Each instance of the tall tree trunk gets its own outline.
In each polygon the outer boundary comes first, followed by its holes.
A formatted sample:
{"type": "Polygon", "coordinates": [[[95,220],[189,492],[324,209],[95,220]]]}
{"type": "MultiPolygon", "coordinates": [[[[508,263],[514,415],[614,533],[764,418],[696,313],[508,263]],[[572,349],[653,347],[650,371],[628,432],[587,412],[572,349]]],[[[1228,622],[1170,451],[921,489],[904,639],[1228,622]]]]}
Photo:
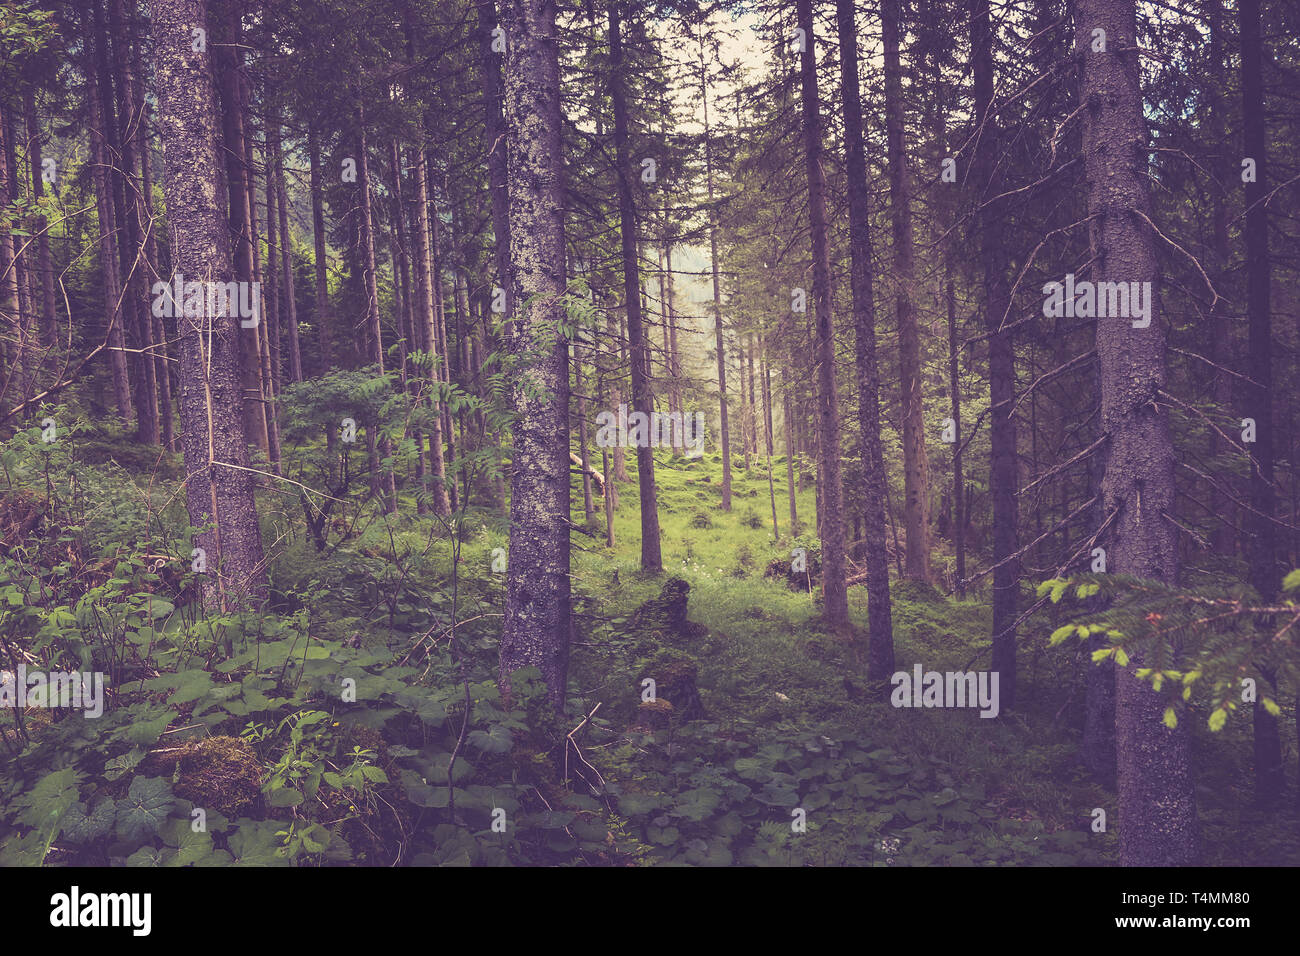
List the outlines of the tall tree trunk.
{"type": "Polygon", "coordinates": [[[708,106],[708,88],[703,39],[702,34],[699,43],[701,96],[702,102],[706,174],[709,208],[709,237],[713,300],[715,344],[719,390],[720,428],[719,436],[722,458],[722,511],[731,511],[732,484],[731,467],[730,430],[726,375],[726,356],[717,242],[718,218],[715,204],[715,191],[708,106]]]}
{"type": "MultiPolygon", "coordinates": [[[[370,362],[376,365],[380,376],[385,373],[385,358],[377,288],[373,213],[371,201],[365,107],[359,103],[356,112],[358,134],[357,187],[360,194],[360,239],[362,248],[365,292],[367,303],[367,337],[371,347],[370,362]]],[[[379,474],[381,495],[385,514],[396,512],[396,496],[395,477],[391,466],[381,466],[379,474]]],[[[386,436],[377,437],[377,451],[380,458],[391,461],[391,440],[386,436]]],[[[374,431],[379,432],[383,425],[377,421],[371,426],[374,431]]]]}
{"type": "MultiPolygon", "coordinates": [[[[412,179],[415,185],[415,272],[416,300],[414,312],[421,348],[436,360],[437,354],[436,314],[434,284],[436,280],[431,255],[431,234],[427,161],[424,149],[418,145],[413,151],[414,166],[412,170],[412,179]]],[[[441,516],[450,515],[452,510],[447,485],[446,469],[443,454],[442,420],[439,401],[430,402],[433,413],[430,417],[428,455],[434,512],[441,516]]],[[[430,377],[436,380],[439,374],[436,370],[430,370],[430,377]]]]}
{"type": "Polygon", "coordinates": [[[121,165],[116,175],[121,179],[125,228],[121,235],[121,249],[125,315],[133,347],[139,351],[132,354],[134,395],[138,423],[136,438],[139,443],[155,445],[160,441],[155,366],[152,353],[152,320],[144,266],[141,193],[136,171],[136,162],[140,144],[136,108],[135,78],[131,70],[133,44],[129,35],[123,0],[109,0],[109,24],[112,42],[112,69],[116,98],[116,112],[121,165]]]}
{"type": "Polygon", "coordinates": [[[895,669],[892,627],[892,606],[885,532],[884,498],[885,475],[879,413],[879,371],[877,362],[869,198],[858,68],[858,48],[854,0],[836,0],[846,148],[846,172],[850,229],[851,289],[854,317],[856,374],[858,385],[859,423],[862,465],[864,474],[865,559],[867,567],[869,629],[868,676],[871,681],[887,681],[895,669]]]}
{"type": "MultiPolygon", "coordinates": [[[[623,404],[624,396],[620,383],[621,377],[621,370],[627,363],[627,354],[621,320],[616,309],[605,307],[607,340],[610,344],[610,351],[616,351],[615,367],[618,371],[612,374],[608,389],[611,406],[615,411],[623,404]]],[[[610,447],[610,455],[613,465],[613,474],[615,482],[630,482],[626,464],[625,447],[619,443],[610,447]]],[[[617,492],[615,492],[615,504],[617,505],[617,492]]]]}
{"type": "Polygon", "coordinates": [[[671,400],[670,411],[684,413],[681,364],[678,346],[678,333],[675,306],[674,280],[672,262],[672,247],[670,243],[665,250],[666,290],[665,311],[668,330],[668,362],[670,378],[671,400]]]}
{"type": "Polygon", "coordinates": [[[283,336],[280,258],[279,253],[282,241],[279,232],[278,193],[275,187],[273,151],[270,139],[270,118],[269,113],[266,119],[266,139],[264,151],[267,260],[263,272],[263,297],[270,361],[270,391],[277,399],[283,389],[283,336]]]}
{"type": "Polygon", "coordinates": [[[785,449],[788,505],[790,513],[791,535],[796,538],[800,532],[797,509],[795,465],[796,450],[793,432],[793,419],[790,376],[788,370],[783,370],[782,377],[783,423],[783,442],[785,449]]]}
{"type": "MultiPolygon", "coordinates": [[[[157,245],[157,224],[153,200],[154,186],[151,152],[149,106],[145,94],[140,48],[144,45],[138,42],[133,49],[134,75],[141,79],[136,85],[137,107],[142,193],[142,207],[141,218],[145,236],[144,254],[147,277],[156,276],[161,263],[157,245]]],[[[154,350],[155,377],[158,391],[160,430],[163,446],[170,451],[177,451],[172,377],[173,371],[163,318],[154,314],[151,306],[146,317],[151,321],[154,350]]]]}
{"type": "MultiPolygon", "coordinates": [[[[214,611],[260,604],[266,597],[265,559],[254,499],[248,447],[243,436],[239,337],[246,333],[235,315],[180,315],[181,398],[186,498],[191,526],[206,529],[194,535],[194,546],[207,553],[203,591],[205,606],[214,611]]],[[[223,178],[219,154],[222,147],[213,80],[207,51],[194,49],[190,28],[205,21],[205,0],[150,0],[157,93],[160,100],[160,130],[164,153],[164,182],[174,270],[197,280],[224,282],[233,277],[229,230],[218,199],[223,178]]]]}
{"type": "Polygon", "coordinates": [[[900,385],[902,408],[905,495],[904,500],[904,522],[906,530],[906,575],[913,580],[930,581],[929,498],[928,461],[925,447],[923,394],[919,332],[914,309],[915,277],[910,179],[906,165],[900,57],[900,0],[882,0],[881,15],[884,56],[884,82],[891,220],[897,293],[896,308],[899,332],[900,385]]]}
{"type": "Polygon", "coordinates": [[[505,132],[502,115],[503,103],[501,68],[501,54],[493,51],[493,30],[498,26],[495,0],[476,0],[476,7],[484,108],[484,144],[487,161],[494,243],[493,248],[498,281],[506,294],[506,315],[513,316],[512,302],[513,290],[509,281],[510,259],[510,231],[505,132]]]}
{"type": "MultiPolygon", "coordinates": [[[[435,366],[437,379],[447,385],[451,380],[452,354],[448,346],[443,275],[443,257],[440,246],[440,233],[441,223],[435,194],[429,177],[428,199],[429,205],[431,273],[430,280],[434,305],[434,326],[435,342],[433,353],[442,357],[442,361],[435,366]]],[[[459,510],[459,502],[456,478],[454,473],[456,457],[455,438],[449,409],[445,403],[440,402],[434,405],[441,422],[440,432],[446,443],[446,464],[442,466],[445,472],[450,473],[445,484],[451,511],[459,510]]],[[[425,168],[427,177],[431,164],[425,149],[425,168]]]]}
{"type": "Polygon", "coordinates": [[[283,315],[288,336],[289,357],[289,374],[292,382],[302,382],[304,377],[303,373],[296,304],[295,281],[292,258],[292,244],[288,221],[288,202],[285,182],[282,137],[278,111],[267,134],[271,136],[273,172],[279,222],[281,286],[284,305],[283,315]]]}
{"type": "Polygon", "coordinates": [[[966,577],[965,546],[966,517],[961,424],[961,396],[959,366],[959,354],[954,282],[950,272],[945,284],[945,295],[947,314],[949,354],[949,376],[951,411],[954,427],[954,437],[952,467],[953,471],[953,517],[952,536],[955,554],[955,591],[959,599],[964,598],[966,577]]]}
{"type": "Polygon", "coordinates": [[[512,315],[508,339],[512,354],[522,359],[531,352],[541,353],[519,370],[509,392],[515,418],[510,518],[510,546],[504,631],[501,639],[499,681],[503,694],[509,694],[511,673],[523,667],[538,667],[557,711],[564,708],[571,623],[570,572],[570,502],[567,343],[556,329],[566,318],[563,297],[566,285],[560,85],[555,0],[507,0],[504,28],[506,39],[505,102],[512,282],[519,313],[512,315]]]}
{"type": "Polygon", "coordinates": [[[764,409],[766,468],[769,487],[769,497],[773,523],[773,541],[780,541],[780,536],[772,462],[774,450],[774,435],[772,405],[772,392],[770,366],[767,357],[766,343],[764,338],[760,336],[760,373],[762,377],[762,394],[764,409]]]}
{"type": "Polygon", "coordinates": [[[993,31],[988,0],[971,0],[969,8],[977,137],[973,174],[977,186],[975,228],[983,275],[985,325],[990,334],[989,367],[991,406],[990,440],[991,444],[990,490],[993,501],[993,613],[992,669],[1000,675],[1001,710],[1006,713],[1015,706],[1017,675],[1015,628],[1019,575],[1016,561],[1009,559],[1016,549],[1017,523],[1016,483],[1017,479],[1016,434],[1012,411],[1015,394],[1015,371],[1012,334],[1003,327],[1009,316],[1010,296],[1003,270],[1004,256],[1000,249],[998,217],[986,206],[999,192],[996,164],[999,153],[999,137],[993,110],[994,84],[993,31]]]}
{"type": "Polygon", "coordinates": [[[244,144],[244,165],[248,198],[249,218],[248,227],[252,253],[253,287],[259,291],[253,299],[258,303],[258,324],[254,330],[257,334],[263,416],[267,427],[267,454],[272,469],[277,475],[281,473],[279,430],[271,341],[279,335],[276,314],[266,307],[258,230],[255,169],[248,78],[241,76],[241,115],[249,119],[244,144]]]}
{"type": "MultiPolygon", "coordinates": [[[[1227,87],[1224,47],[1225,31],[1222,0],[1209,0],[1210,68],[1212,73],[1206,85],[1209,131],[1218,152],[1225,154],[1217,165],[1215,180],[1210,190],[1213,258],[1213,279],[1217,286],[1229,281],[1230,249],[1225,183],[1235,179],[1240,170],[1228,131],[1225,97],[1221,94],[1227,87]]],[[[1236,352],[1230,301],[1223,295],[1210,308],[1211,352],[1221,367],[1213,370],[1212,398],[1217,406],[1224,409],[1233,407],[1233,379],[1226,369],[1237,367],[1234,361],[1236,352]]],[[[1237,510],[1231,496],[1215,484],[1207,489],[1213,523],[1211,538],[1214,553],[1228,559],[1234,558],[1237,550],[1237,510]]],[[[1215,455],[1232,455],[1238,452],[1228,441],[1215,435],[1210,438],[1215,455]]]]}
{"type": "MultiPolygon", "coordinates": [[[[28,373],[33,345],[20,297],[20,275],[18,267],[18,238],[7,230],[0,230],[0,311],[3,315],[6,336],[0,336],[0,343],[7,337],[12,337],[14,351],[4,357],[7,361],[0,365],[0,401],[10,391],[14,392],[14,405],[26,402],[33,390],[28,373]]],[[[0,99],[0,200],[7,205],[14,201],[18,171],[11,161],[12,149],[9,141],[12,133],[4,103],[0,99]]],[[[101,222],[101,254],[105,230],[101,222]]],[[[105,279],[109,274],[106,266],[105,279]]],[[[129,406],[129,397],[124,415],[129,406]]]]}
{"type": "Polygon", "coordinates": [[[830,269],[822,160],[821,127],[811,0],[798,0],[798,20],[806,38],[800,61],[804,149],[808,180],[817,352],[818,413],[820,441],[818,477],[821,494],[818,516],[821,531],[823,612],[828,626],[835,631],[849,630],[845,565],[845,535],[840,464],[838,395],[836,385],[834,329],[830,283],[830,269]]]}
{"type": "MultiPolygon", "coordinates": [[[[209,41],[221,107],[226,179],[229,195],[231,232],[234,237],[233,260],[236,282],[253,283],[255,253],[251,228],[251,212],[248,196],[248,170],[245,165],[245,130],[241,76],[243,55],[241,43],[242,29],[236,0],[213,0],[209,41]]],[[[243,376],[244,428],[247,438],[265,454],[269,454],[269,441],[261,371],[260,336],[260,321],[257,327],[244,330],[238,341],[243,352],[240,362],[243,376]]]]}
{"type": "Polygon", "coordinates": [[[591,482],[591,466],[588,455],[587,398],[585,391],[583,375],[582,335],[580,332],[573,346],[573,363],[577,395],[580,462],[583,484],[584,520],[589,523],[595,518],[591,482]]]}
{"type": "MultiPolygon", "coordinates": [[[[1263,53],[1259,0],[1238,0],[1242,61],[1244,156],[1255,159],[1256,179],[1245,184],[1245,227],[1249,353],[1248,415],[1256,422],[1256,442],[1250,450],[1252,461],[1250,488],[1252,501],[1250,567],[1251,581],[1265,603],[1274,603],[1279,592],[1281,575],[1277,560],[1275,513],[1277,505],[1274,487],[1274,418],[1272,404],[1272,337],[1270,304],[1271,266],[1267,201],[1267,145],[1262,67],[1263,53]]],[[[1280,797],[1285,784],[1278,722],[1258,701],[1253,707],[1254,750],[1256,802],[1271,807],[1280,797]]],[[[1274,692],[1276,675],[1266,670],[1263,675],[1274,692]]]]}
{"type": "MultiPolygon", "coordinates": [[[[629,136],[621,30],[621,0],[611,0],[608,8],[611,81],[610,86],[614,118],[614,139],[617,174],[624,295],[627,318],[633,410],[646,414],[648,422],[655,412],[650,386],[648,349],[642,323],[641,287],[636,234],[636,215],[629,172],[628,140],[629,136]]],[[[661,554],[657,492],[654,474],[654,451],[648,440],[637,444],[636,455],[640,495],[641,551],[641,566],[644,571],[659,572],[663,569],[661,554]]]]}
{"type": "MultiPolygon", "coordinates": [[[[308,144],[310,171],[310,184],[313,226],[315,293],[315,319],[318,329],[320,360],[320,374],[324,375],[333,369],[329,333],[328,265],[323,206],[323,187],[321,169],[322,160],[318,132],[313,124],[308,129],[308,144]]],[[[326,430],[331,439],[334,433],[332,428],[326,430]]]]}
{"type": "Polygon", "coordinates": [[[754,350],[754,337],[752,332],[747,332],[746,337],[746,356],[748,375],[748,417],[747,422],[749,433],[749,443],[754,456],[758,456],[757,417],[754,350]]]}
{"type": "MultiPolygon", "coordinates": [[[[53,346],[57,338],[56,300],[55,276],[48,235],[46,217],[38,215],[32,220],[37,236],[37,252],[41,291],[41,308],[40,341],[43,346],[53,346]]],[[[34,202],[39,202],[44,193],[41,133],[38,118],[35,93],[29,89],[24,98],[25,118],[29,148],[29,164],[34,202]]]]}
{"type": "Polygon", "coordinates": [[[129,424],[133,416],[130,388],[129,367],[126,359],[122,312],[122,295],[119,282],[117,253],[114,238],[116,222],[110,178],[106,126],[94,69],[87,69],[86,74],[87,98],[90,108],[91,175],[95,193],[99,228],[98,240],[104,302],[106,332],[115,401],[122,424],[129,424]]]}
{"type": "MultiPolygon", "coordinates": [[[[1150,282],[1151,321],[1147,328],[1132,328],[1127,317],[1095,320],[1101,384],[1101,426],[1109,437],[1102,486],[1103,512],[1117,515],[1106,541],[1109,571],[1177,584],[1178,552],[1172,516],[1175,511],[1174,456],[1166,407],[1156,400],[1165,382],[1165,326],[1155,300],[1159,274],[1152,229],[1147,223],[1152,207],[1147,184],[1147,132],[1144,118],[1134,0],[1076,0],[1076,48],[1083,64],[1080,94],[1085,174],[1088,186],[1094,273],[1098,281],[1150,282]],[[1105,50],[1094,50],[1094,30],[1104,30],[1105,50]]],[[[1117,668],[1116,724],[1121,860],[1125,866],[1193,864],[1198,856],[1197,820],[1189,762],[1188,717],[1172,729],[1163,724],[1164,697],[1133,675],[1142,655],[1132,655],[1128,666],[1117,668]]]]}

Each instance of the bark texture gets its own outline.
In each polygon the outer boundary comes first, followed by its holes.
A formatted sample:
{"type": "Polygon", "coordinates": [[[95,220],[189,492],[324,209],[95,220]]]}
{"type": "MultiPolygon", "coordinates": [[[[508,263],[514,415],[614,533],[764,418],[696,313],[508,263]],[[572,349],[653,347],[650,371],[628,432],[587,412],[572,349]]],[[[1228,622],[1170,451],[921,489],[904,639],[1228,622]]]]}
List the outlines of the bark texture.
{"type": "Polygon", "coordinates": [[[564,317],[565,263],[560,89],[555,4],[552,0],[508,0],[503,25],[506,37],[505,106],[512,283],[515,303],[531,302],[510,318],[508,346],[521,362],[530,353],[540,353],[519,368],[509,395],[515,418],[510,509],[510,543],[505,622],[500,652],[499,679],[503,693],[508,692],[510,674],[523,667],[537,667],[548,686],[552,703],[562,711],[565,697],[571,618],[570,578],[570,504],[567,342],[557,329],[564,317]]]}
{"type": "MultiPolygon", "coordinates": [[[[1166,332],[1157,294],[1159,275],[1147,182],[1148,137],[1143,112],[1134,0],[1079,0],[1076,10],[1076,48],[1081,59],[1082,135],[1096,281],[1151,283],[1151,321],[1147,328],[1133,328],[1130,318],[1097,318],[1096,337],[1100,371],[1102,430],[1109,436],[1102,487],[1103,514],[1116,516],[1104,543],[1109,571],[1176,584],[1179,566],[1175,527],[1170,518],[1175,510],[1174,457],[1167,411],[1156,395],[1165,385],[1166,332]],[[1104,50],[1094,49],[1097,29],[1104,30],[1104,50]]],[[[1116,730],[1121,859],[1125,866],[1175,866],[1195,863],[1198,855],[1197,819],[1190,770],[1188,718],[1172,729],[1163,724],[1164,698],[1132,674],[1141,664],[1140,655],[1133,655],[1128,666],[1116,669],[1116,730]]]]}
{"type": "MultiPolygon", "coordinates": [[[[186,500],[192,526],[198,529],[192,543],[206,552],[207,575],[203,579],[204,604],[212,610],[259,605],[266,597],[265,564],[242,425],[241,358],[240,336],[251,330],[241,329],[237,315],[206,314],[206,303],[201,314],[178,317],[186,500]]],[[[208,52],[194,49],[191,28],[205,23],[205,0],[151,0],[153,43],[165,177],[164,184],[174,269],[191,280],[226,282],[233,278],[229,232],[223,208],[225,180],[221,166],[220,125],[208,52]]]]}

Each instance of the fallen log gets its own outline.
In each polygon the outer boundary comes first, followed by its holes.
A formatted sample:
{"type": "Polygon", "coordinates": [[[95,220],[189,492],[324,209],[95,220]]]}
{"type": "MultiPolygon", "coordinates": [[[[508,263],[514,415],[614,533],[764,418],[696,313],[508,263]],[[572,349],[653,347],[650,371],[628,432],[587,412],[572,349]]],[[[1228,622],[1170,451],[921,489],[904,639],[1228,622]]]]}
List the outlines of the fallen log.
{"type": "MultiPolygon", "coordinates": [[[[600,496],[604,497],[605,493],[604,476],[591,465],[589,463],[585,471],[597,482],[600,496]]],[[[574,453],[570,451],[570,457],[572,464],[577,465],[581,472],[582,467],[582,461],[580,457],[574,453]]]]}

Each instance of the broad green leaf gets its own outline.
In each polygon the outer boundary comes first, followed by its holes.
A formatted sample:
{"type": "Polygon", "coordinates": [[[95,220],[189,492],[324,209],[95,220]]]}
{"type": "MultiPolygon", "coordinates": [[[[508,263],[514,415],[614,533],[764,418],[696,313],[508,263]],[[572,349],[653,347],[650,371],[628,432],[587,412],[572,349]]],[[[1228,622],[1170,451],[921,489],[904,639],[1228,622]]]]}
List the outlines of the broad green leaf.
{"type": "Polygon", "coordinates": [[[126,798],[117,802],[116,832],[124,841],[133,842],[158,833],[176,802],[169,783],[161,778],[136,777],[132,782],[126,798]]]}

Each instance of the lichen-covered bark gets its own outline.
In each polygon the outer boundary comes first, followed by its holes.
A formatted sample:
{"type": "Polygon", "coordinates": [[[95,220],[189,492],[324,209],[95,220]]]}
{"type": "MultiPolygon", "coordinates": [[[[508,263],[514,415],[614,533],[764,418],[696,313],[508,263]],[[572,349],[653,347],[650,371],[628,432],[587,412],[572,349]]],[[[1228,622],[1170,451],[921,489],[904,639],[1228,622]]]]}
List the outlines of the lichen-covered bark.
{"type": "MultiPolygon", "coordinates": [[[[1134,0],[1078,0],[1075,24],[1077,53],[1082,62],[1083,147],[1090,215],[1094,281],[1151,282],[1151,321],[1147,328],[1133,328],[1128,317],[1097,318],[1096,337],[1100,371],[1102,428],[1109,437],[1101,488],[1104,515],[1117,514],[1104,540],[1109,571],[1175,583],[1178,576],[1177,530],[1169,518],[1175,509],[1174,456],[1167,411],[1156,396],[1165,383],[1166,330],[1159,311],[1158,272],[1147,182],[1148,137],[1143,114],[1134,0]],[[1094,33],[1105,30],[1105,51],[1094,51],[1094,33]]],[[[1116,730],[1121,860],[1127,866],[1176,866],[1195,862],[1198,850],[1196,811],[1189,765],[1188,719],[1172,730],[1163,724],[1164,698],[1132,674],[1142,664],[1135,654],[1127,667],[1117,668],[1116,730]]]]}
{"type": "MultiPolygon", "coordinates": [[[[191,525],[199,530],[192,543],[206,552],[207,574],[204,578],[204,606],[214,609],[256,605],[267,596],[263,549],[255,508],[247,445],[243,431],[240,350],[241,329],[237,315],[178,316],[183,457],[186,471],[185,491],[191,525]]],[[[192,28],[205,25],[205,0],[150,0],[156,91],[160,100],[159,131],[163,147],[164,185],[173,269],[188,280],[227,282],[233,278],[229,232],[223,207],[226,196],[220,158],[221,132],[208,53],[193,49],[192,28]]]]}
{"type": "Polygon", "coordinates": [[[565,264],[560,90],[555,3],[551,0],[509,0],[503,22],[506,38],[505,100],[511,269],[515,310],[507,325],[508,347],[521,365],[516,368],[509,395],[514,413],[509,557],[505,622],[500,651],[500,684],[508,691],[510,673],[529,665],[539,668],[557,709],[564,703],[570,633],[570,505],[567,342],[556,327],[564,318],[565,264]]]}

